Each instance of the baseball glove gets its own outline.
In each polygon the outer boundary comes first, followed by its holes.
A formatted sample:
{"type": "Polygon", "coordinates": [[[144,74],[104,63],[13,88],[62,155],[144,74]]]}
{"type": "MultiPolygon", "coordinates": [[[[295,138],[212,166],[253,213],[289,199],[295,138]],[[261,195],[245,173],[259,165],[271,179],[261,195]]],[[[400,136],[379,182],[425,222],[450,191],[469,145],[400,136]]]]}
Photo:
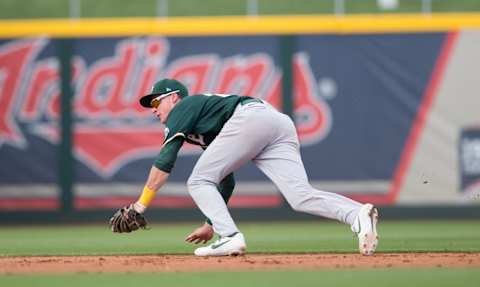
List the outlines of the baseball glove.
{"type": "Polygon", "coordinates": [[[111,230],[116,233],[129,233],[136,230],[140,228],[145,229],[147,228],[147,222],[143,214],[139,213],[135,211],[132,203],[131,205],[124,207],[120,209],[110,218],[109,223],[111,230]]]}

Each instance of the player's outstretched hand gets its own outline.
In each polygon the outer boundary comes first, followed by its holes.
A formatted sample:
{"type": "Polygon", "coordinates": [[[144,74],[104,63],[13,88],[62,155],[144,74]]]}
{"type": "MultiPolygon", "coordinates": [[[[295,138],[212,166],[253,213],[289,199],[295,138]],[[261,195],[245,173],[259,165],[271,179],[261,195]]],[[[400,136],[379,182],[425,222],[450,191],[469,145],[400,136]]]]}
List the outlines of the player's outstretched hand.
{"type": "Polygon", "coordinates": [[[213,227],[207,223],[204,224],[204,225],[196,229],[189,235],[185,238],[185,241],[192,243],[198,244],[199,243],[205,243],[209,241],[209,240],[213,238],[214,232],[213,227]]]}
{"type": "Polygon", "coordinates": [[[147,222],[143,214],[139,213],[133,208],[133,204],[122,208],[115,212],[115,214],[110,218],[109,223],[111,230],[116,233],[127,233],[140,229],[138,228],[147,229],[147,222]]]}

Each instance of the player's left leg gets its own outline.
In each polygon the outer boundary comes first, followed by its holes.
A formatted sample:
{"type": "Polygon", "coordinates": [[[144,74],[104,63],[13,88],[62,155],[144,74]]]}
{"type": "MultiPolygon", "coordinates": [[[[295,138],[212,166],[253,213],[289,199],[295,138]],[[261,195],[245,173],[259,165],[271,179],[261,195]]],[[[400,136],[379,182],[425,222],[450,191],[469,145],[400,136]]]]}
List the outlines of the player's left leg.
{"type": "Polygon", "coordinates": [[[265,109],[262,103],[257,107],[238,106],[231,118],[226,123],[220,133],[199,158],[188,180],[187,184],[189,192],[197,205],[206,217],[210,219],[215,232],[221,236],[227,236],[239,231],[229,213],[226,204],[217,189],[218,183],[227,175],[236,170],[256,156],[271,140],[269,135],[270,131],[268,127],[262,125],[258,126],[252,124],[258,116],[263,117],[261,110],[265,109]]]}
{"type": "Polygon", "coordinates": [[[187,183],[190,194],[203,214],[211,220],[214,231],[222,237],[218,241],[206,247],[197,248],[195,254],[201,256],[213,256],[235,254],[240,254],[244,252],[246,245],[243,236],[239,231],[232,218],[223,199],[217,189],[217,184],[226,176],[256,156],[271,140],[272,129],[265,125],[260,124],[264,121],[265,116],[263,112],[266,108],[262,103],[245,106],[238,106],[231,118],[224,126],[220,133],[204,152],[197,162],[187,183]]]}

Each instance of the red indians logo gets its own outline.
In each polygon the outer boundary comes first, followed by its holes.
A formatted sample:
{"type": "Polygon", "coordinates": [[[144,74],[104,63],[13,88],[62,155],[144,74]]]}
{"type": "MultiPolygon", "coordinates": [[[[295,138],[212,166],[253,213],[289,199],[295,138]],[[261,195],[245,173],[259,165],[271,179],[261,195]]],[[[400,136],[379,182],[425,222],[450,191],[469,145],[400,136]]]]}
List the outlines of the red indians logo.
{"type": "MultiPolygon", "coordinates": [[[[142,158],[153,158],[158,152],[163,140],[164,127],[154,119],[149,111],[140,107],[137,99],[151,88],[155,80],[165,77],[175,78],[187,84],[190,94],[209,92],[249,95],[265,99],[277,108],[281,110],[281,76],[270,55],[262,53],[221,58],[214,54],[205,54],[185,56],[166,63],[170,47],[167,39],[158,38],[134,39],[118,42],[113,55],[87,64],[86,59],[76,55],[73,60],[73,74],[75,123],[74,150],[77,159],[106,179],[127,163],[142,158]]],[[[0,46],[0,149],[8,145],[21,149],[28,149],[27,132],[55,144],[59,141],[58,121],[59,117],[59,80],[57,59],[53,57],[38,59],[38,55],[45,49],[49,39],[16,40],[0,46]]],[[[295,93],[294,110],[297,118],[301,118],[297,123],[298,134],[303,144],[317,143],[328,134],[331,124],[330,108],[319,95],[317,84],[310,67],[307,54],[299,53],[294,58],[294,89],[295,93]]],[[[194,153],[199,151],[187,145],[181,153],[194,153]]]]}

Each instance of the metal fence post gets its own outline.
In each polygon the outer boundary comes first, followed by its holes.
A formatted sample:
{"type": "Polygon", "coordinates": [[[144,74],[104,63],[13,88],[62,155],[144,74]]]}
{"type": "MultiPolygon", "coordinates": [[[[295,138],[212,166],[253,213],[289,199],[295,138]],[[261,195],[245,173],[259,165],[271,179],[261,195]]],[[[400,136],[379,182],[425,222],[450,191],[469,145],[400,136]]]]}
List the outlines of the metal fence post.
{"type": "Polygon", "coordinates": [[[81,16],[81,0],[69,0],[69,14],[71,19],[79,19],[81,16]]]}
{"type": "Polygon", "coordinates": [[[250,16],[257,16],[258,14],[258,0],[247,0],[247,15],[250,16]]]}
{"type": "Polygon", "coordinates": [[[425,14],[431,14],[432,12],[432,0],[422,0],[422,12],[425,14]]]}
{"type": "Polygon", "coordinates": [[[334,0],[334,13],[338,16],[344,15],[345,13],[345,1],[343,0],[334,0]]]}
{"type": "Polygon", "coordinates": [[[168,0],[157,0],[157,5],[156,9],[157,13],[157,17],[168,17],[168,7],[169,5],[168,0]]]}
{"type": "Polygon", "coordinates": [[[293,67],[293,63],[295,48],[295,36],[291,35],[284,35],[280,37],[280,61],[282,72],[282,108],[283,112],[289,116],[294,120],[293,104],[294,102],[293,84],[294,80],[293,67]]]}
{"type": "Polygon", "coordinates": [[[62,212],[67,213],[73,211],[73,165],[74,163],[72,151],[73,146],[72,105],[73,92],[71,84],[72,82],[72,67],[71,63],[72,55],[72,40],[68,39],[58,39],[56,42],[56,49],[60,70],[60,87],[61,91],[60,106],[60,131],[61,137],[59,146],[58,175],[58,182],[61,195],[61,208],[62,212]]]}
{"type": "MultiPolygon", "coordinates": [[[[294,77],[293,64],[295,53],[295,35],[280,35],[279,38],[279,48],[280,64],[282,73],[281,82],[281,97],[282,103],[281,108],[282,112],[290,117],[295,124],[294,105],[294,77]]],[[[283,200],[283,209],[289,208],[289,205],[286,200],[283,200]]]]}

